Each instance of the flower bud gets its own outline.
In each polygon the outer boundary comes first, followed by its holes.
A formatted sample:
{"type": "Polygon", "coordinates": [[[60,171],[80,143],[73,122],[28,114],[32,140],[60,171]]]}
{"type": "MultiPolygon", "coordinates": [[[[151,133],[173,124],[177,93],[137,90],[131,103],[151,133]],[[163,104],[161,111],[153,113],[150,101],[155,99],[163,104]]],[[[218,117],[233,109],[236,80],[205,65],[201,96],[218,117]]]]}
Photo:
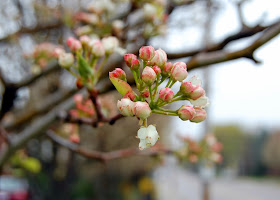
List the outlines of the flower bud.
{"type": "Polygon", "coordinates": [[[152,69],[155,71],[156,75],[160,74],[161,73],[161,69],[156,65],[155,66],[154,65],[152,69]]]}
{"type": "Polygon", "coordinates": [[[109,78],[113,77],[126,81],[126,75],[124,71],[120,68],[117,68],[111,72],[109,72],[109,78]]]}
{"type": "Polygon", "coordinates": [[[117,38],[116,37],[110,36],[111,37],[107,37],[102,39],[102,43],[104,47],[106,55],[107,54],[112,54],[116,49],[119,46],[119,42],[117,38]]]}
{"type": "Polygon", "coordinates": [[[207,117],[207,114],[205,110],[203,108],[199,107],[194,107],[195,111],[195,113],[194,117],[189,121],[197,123],[204,121],[207,117]]]}
{"type": "Polygon", "coordinates": [[[194,91],[190,93],[190,97],[192,100],[196,100],[201,97],[204,96],[205,92],[205,91],[202,87],[198,86],[200,87],[197,87],[194,91]]]}
{"type": "Polygon", "coordinates": [[[77,78],[76,83],[77,88],[79,89],[83,88],[83,83],[81,78],[77,78]]]}
{"type": "Polygon", "coordinates": [[[136,103],[135,101],[134,108],[134,113],[136,116],[137,117],[143,120],[144,120],[150,116],[151,112],[151,110],[148,103],[144,102],[137,101],[136,103]]]}
{"type": "Polygon", "coordinates": [[[142,80],[148,85],[150,85],[154,82],[156,78],[156,74],[154,70],[150,67],[146,66],[148,67],[145,67],[142,73],[142,80]]]}
{"type": "Polygon", "coordinates": [[[131,64],[131,68],[130,66],[131,70],[138,70],[140,67],[140,63],[138,59],[132,59],[131,64]]]}
{"type": "Polygon", "coordinates": [[[82,46],[79,40],[78,40],[73,37],[69,37],[71,38],[68,38],[66,42],[69,48],[72,52],[77,52],[75,51],[81,50],[82,46]]]}
{"type": "Polygon", "coordinates": [[[68,68],[74,63],[74,57],[72,53],[62,53],[59,55],[58,62],[61,67],[68,68]]]}
{"type": "Polygon", "coordinates": [[[152,20],[157,14],[157,8],[153,5],[149,3],[146,3],[143,8],[144,16],[147,20],[152,20]]]}
{"type": "Polygon", "coordinates": [[[79,144],[80,142],[80,136],[77,134],[72,134],[69,138],[70,141],[74,143],[79,144]]]}
{"type": "Polygon", "coordinates": [[[167,56],[166,52],[161,49],[159,49],[155,51],[155,55],[154,56],[150,62],[150,64],[154,65],[158,65],[160,67],[164,66],[164,64],[165,64],[167,60],[167,56]]]}
{"type": "Polygon", "coordinates": [[[173,68],[171,70],[171,75],[174,80],[182,82],[186,77],[187,77],[188,73],[186,69],[186,64],[183,62],[176,62],[173,66],[173,68]]]}
{"type": "Polygon", "coordinates": [[[133,103],[130,99],[126,98],[123,98],[117,102],[117,106],[120,112],[123,116],[133,116],[134,114],[134,101],[133,103]]]}
{"type": "Polygon", "coordinates": [[[170,62],[167,62],[163,67],[163,69],[162,74],[166,76],[170,76],[171,70],[173,66],[174,65],[170,62]]]}
{"type": "Polygon", "coordinates": [[[142,97],[147,98],[148,98],[150,94],[148,90],[144,91],[141,95],[142,97]]]}
{"type": "Polygon", "coordinates": [[[114,32],[118,34],[121,33],[125,26],[124,22],[121,20],[114,20],[112,23],[112,28],[114,31],[114,32]]]}
{"type": "Polygon", "coordinates": [[[201,97],[205,95],[205,90],[201,87],[199,86],[201,85],[193,85],[192,82],[183,82],[181,85],[180,90],[183,94],[189,97],[193,100],[196,100],[201,97]]]}
{"type": "Polygon", "coordinates": [[[59,47],[58,47],[54,49],[53,55],[55,58],[59,58],[59,56],[61,53],[65,53],[65,50],[59,47]]]}
{"type": "Polygon", "coordinates": [[[173,91],[169,88],[168,87],[161,89],[159,92],[159,98],[164,101],[171,101],[174,95],[173,91]]]}
{"type": "Polygon", "coordinates": [[[136,59],[137,61],[137,56],[133,54],[126,54],[124,55],[124,59],[126,63],[126,65],[130,68],[131,67],[131,63],[133,59],[136,59]]]}
{"type": "Polygon", "coordinates": [[[151,46],[142,46],[139,51],[139,57],[144,60],[147,61],[149,61],[154,57],[155,53],[155,49],[151,46]]]}
{"type": "Polygon", "coordinates": [[[82,103],[83,100],[83,96],[80,94],[76,94],[76,96],[75,94],[73,98],[75,103],[76,104],[78,104],[82,103]]]}
{"type": "Polygon", "coordinates": [[[195,115],[195,110],[192,106],[188,105],[183,105],[178,111],[179,118],[183,120],[184,121],[193,119],[193,118],[195,115]]]}
{"type": "Polygon", "coordinates": [[[105,55],[105,50],[103,45],[100,40],[95,40],[90,42],[91,50],[92,54],[97,57],[101,57],[105,55]]]}
{"type": "Polygon", "coordinates": [[[84,35],[79,38],[79,39],[82,45],[87,46],[88,46],[91,40],[90,37],[86,36],[88,35],[84,35]]]}
{"type": "Polygon", "coordinates": [[[157,131],[155,127],[156,126],[150,125],[146,128],[147,127],[142,127],[138,130],[137,135],[137,136],[140,140],[139,147],[140,150],[145,150],[143,149],[148,148],[154,145],[156,145],[155,144],[159,138],[158,132],[157,131]]]}
{"type": "Polygon", "coordinates": [[[124,96],[124,98],[128,98],[132,101],[134,101],[134,100],[136,97],[133,91],[128,91],[124,96]]]}

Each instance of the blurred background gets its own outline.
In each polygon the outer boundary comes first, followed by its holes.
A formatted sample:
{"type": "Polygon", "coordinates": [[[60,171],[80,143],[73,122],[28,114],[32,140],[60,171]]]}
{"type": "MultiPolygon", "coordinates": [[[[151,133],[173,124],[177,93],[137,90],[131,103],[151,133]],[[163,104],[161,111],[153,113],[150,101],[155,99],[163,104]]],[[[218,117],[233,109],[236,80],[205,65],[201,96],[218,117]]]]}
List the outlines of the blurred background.
{"type": "MultiPolygon", "coordinates": [[[[0,184],[0,200],[13,199],[73,199],[82,200],[93,199],[162,200],[169,199],[212,200],[235,199],[253,200],[276,199],[280,196],[280,146],[280,82],[278,76],[280,72],[278,55],[280,46],[279,27],[280,13],[277,1],[269,0],[159,0],[155,1],[71,0],[1,0],[0,5],[0,68],[1,86],[0,165],[1,169],[0,184]],[[130,147],[138,147],[138,140],[134,138],[139,127],[136,118],[124,118],[117,121],[114,125],[104,124],[97,128],[87,125],[65,123],[63,117],[67,110],[74,109],[73,95],[79,92],[85,96],[83,90],[77,90],[75,78],[65,70],[59,67],[52,53],[56,47],[65,47],[67,37],[86,35],[93,37],[115,36],[119,39],[121,46],[129,53],[138,53],[138,49],[145,44],[166,50],[169,60],[186,62],[189,67],[189,76],[198,75],[202,81],[210,101],[207,111],[208,119],[199,124],[183,121],[176,117],[153,115],[149,123],[156,124],[161,137],[158,143],[173,150],[171,154],[158,153],[151,156],[139,155],[107,161],[86,158],[58,144],[45,134],[49,127],[56,130],[57,134],[68,142],[76,142],[76,135],[79,139],[79,145],[85,148],[102,152],[109,152],[130,147]],[[209,142],[211,137],[221,146],[217,152],[223,157],[206,159],[203,155],[216,150],[204,148],[204,144],[209,142]],[[151,17],[152,9],[147,8],[147,3],[156,7],[156,14],[151,17]],[[248,47],[256,43],[258,47],[252,50],[248,47]]],[[[108,117],[117,114],[116,101],[122,97],[114,91],[107,77],[108,72],[119,66],[128,71],[120,55],[112,55],[105,69],[99,85],[102,110],[108,117]]],[[[170,107],[177,110],[181,103],[173,103],[170,107]]],[[[180,83],[174,85],[175,90],[179,90],[180,83]]]]}

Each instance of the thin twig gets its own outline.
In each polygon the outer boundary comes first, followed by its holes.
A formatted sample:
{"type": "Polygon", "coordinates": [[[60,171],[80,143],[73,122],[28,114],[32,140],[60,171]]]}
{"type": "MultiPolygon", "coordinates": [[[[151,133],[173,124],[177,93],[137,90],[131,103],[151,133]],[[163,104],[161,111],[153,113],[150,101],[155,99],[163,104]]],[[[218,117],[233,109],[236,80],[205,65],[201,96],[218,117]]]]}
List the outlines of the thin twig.
{"type": "Polygon", "coordinates": [[[115,159],[128,157],[138,155],[144,155],[148,156],[154,155],[152,156],[164,154],[169,154],[173,153],[173,151],[169,149],[162,147],[155,146],[149,149],[142,151],[137,148],[130,148],[124,149],[108,152],[104,152],[93,150],[91,150],[71,142],[57,135],[52,131],[49,129],[46,133],[48,137],[58,144],[78,154],[90,159],[102,161],[107,161],[115,159]]]}

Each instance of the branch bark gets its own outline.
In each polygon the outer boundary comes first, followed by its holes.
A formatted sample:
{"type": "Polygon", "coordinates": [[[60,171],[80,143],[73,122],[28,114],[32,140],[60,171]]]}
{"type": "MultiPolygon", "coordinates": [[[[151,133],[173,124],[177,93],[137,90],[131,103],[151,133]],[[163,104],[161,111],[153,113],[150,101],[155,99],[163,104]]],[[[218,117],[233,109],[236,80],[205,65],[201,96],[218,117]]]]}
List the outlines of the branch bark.
{"type": "Polygon", "coordinates": [[[137,148],[130,148],[124,149],[108,152],[104,152],[92,150],[82,147],[79,145],[73,143],[57,135],[52,131],[48,130],[46,134],[51,139],[56,143],[80,155],[89,159],[101,161],[105,162],[110,160],[128,157],[138,155],[142,155],[149,156],[154,155],[152,156],[163,154],[169,154],[173,153],[173,151],[169,149],[155,146],[149,149],[142,151],[137,148]]]}
{"type": "Polygon", "coordinates": [[[188,70],[190,70],[201,67],[213,64],[234,60],[240,58],[246,58],[250,59],[256,63],[260,63],[254,57],[254,53],[257,49],[265,44],[277,36],[280,32],[280,21],[273,26],[268,28],[251,44],[245,48],[240,50],[229,52],[222,50],[212,52],[204,53],[197,54],[197,55],[193,57],[187,62],[188,68],[188,70]]]}
{"type": "Polygon", "coordinates": [[[219,50],[222,50],[225,46],[231,42],[244,38],[252,36],[265,30],[273,27],[278,25],[280,22],[280,20],[279,20],[274,23],[270,25],[266,26],[263,26],[257,25],[253,27],[244,27],[238,32],[227,37],[223,40],[220,42],[216,44],[214,44],[207,48],[204,48],[192,51],[176,53],[168,53],[168,58],[171,59],[176,59],[186,57],[190,57],[198,54],[204,52],[211,52],[219,50]]]}

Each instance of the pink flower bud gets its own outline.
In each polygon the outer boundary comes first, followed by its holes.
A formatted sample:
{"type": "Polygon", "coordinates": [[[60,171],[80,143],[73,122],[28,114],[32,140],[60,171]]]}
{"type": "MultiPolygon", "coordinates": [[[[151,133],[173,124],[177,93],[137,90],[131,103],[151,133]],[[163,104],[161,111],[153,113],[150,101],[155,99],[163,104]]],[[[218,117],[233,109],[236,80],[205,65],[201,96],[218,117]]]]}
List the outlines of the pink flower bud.
{"type": "Polygon", "coordinates": [[[65,50],[59,47],[58,47],[54,49],[53,55],[55,58],[59,58],[59,55],[66,52],[65,51],[65,50]]]}
{"type": "Polygon", "coordinates": [[[188,105],[183,105],[178,111],[179,118],[183,120],[184,121],[193,119],[193,118],[195,115],[195,110],[192,106],[188,105]]]}
{"type": "Polygon", "coordinates": [[[151,46],[142,46],[139,51],[139,57],[144,60],[147,61],[149,61],[154,57],[155,53],[155,49],[151,46]]]}
{"type": "Polygon", "coordinates": [[[207,114],[205,110],[203,108],[199,107],[194,107],[195,111],[195,113],[194,117],[189,121],[197,123],[204,121],[207,117],[207,114]]]}
{"type": "Polygon", "coordinates": [[[169,88],[168,87],[161,89],[159,92],[159,98],[164,101],[168,101],[167,102],[171,100],[173,98],[174,94],[172,90],[169,88]]]}
{"type": "Polygon", "coordinates": [[[83,99],[83,96],[80,94],[76,94],[76,96],[75,94],[73,98],[75,103],[77,104],[82,103],[83,99]]]}
{"type": "Polygon", "coordinates": [[[194,100],[195,100],[203,96],[204,96],[205,92],[205,91],[202,87],[198,86],[200,87],[197,87],[194,91],[190,93],[190,98],[194,100]]]}
{"type": "Polygon", "coordinates": [[[124,55],[124,59],[126,63],[126,65],[130,68],[131,67],[131,63],[133,59],[136,59],[137,61],[137,56],[133,54],[126,54],[124,55]]]}
{"type": "Polygon", "coordinates": [[[66,43],[67,43],[68,46],[71,51],[75,52],[81,49],[82,47],[82,46],[79,40],[78,40],[73,37],[69,37],[71,38],[68,38],[66,43]]]}
{"type": "Polygon", "coordinates": [[[126,75],[124,71],[120,68],[117,68],[111,72],[109,72],[109,78],[113,77],[126,81],[126,75]]]}
{"type": "Polygon", "coordinates": [[[173,68],[171,70],[171,75],[174,80],[182,82],[186,77],[187,77],[188,73],[186,69],[186,64],[183,62],[176,62],[173,66],[173,68]]]}
{"type": "Polygon", "coordinates": [[[137,117],[143,120],[144,120],[150,116],[151,112],[151,110],[148,103],[144,102],[137,101],[136,103],[135,101],[134,108],[134,113],[136,116],[137,117]]]}
{"type": "Polygon", "coordinates": [[[79,39],[82,45],[87,46],[88,46],[91,40],[90,37],[86,36],[88,35],[84,35],[79,38],[79,39]]]}
{"type": "Polygon", "coordinates": [[[127,92],[124,96],[124,98],[128,98],[132,101],[134,101],[134,100],[136,97],[133,91],[131,91],[127,92]]]}
{"type": "Polygon", "coordinates": [[[145,67],[142,73],[142,80],[148,85],[150,85],[154,82],[156,78],[156,74],[154,70],[150,67],[146,66],[148,67],[145,67]]]}
{"type": "Polygon", "coordinates": [[[170,75],[172,67],[173,67],[173,64],[170,62],[169,62],[165,64],[163,68],[163,72],[162,70],[163,75],[168,76],[170,75]]]}
{"type": "Polygon", "coordinates": [[[73,54],[69,53],[61,53],[59,56],[58,62],[61,67],[68,68],[74,63],[74,58],[73,54]]]}
{"type": "Polygon", "coordinates": [[[156,65],[155,66],[154,65],[152,69],[155,71],[156,75],[160,74],[161,73],[161,69],[156,65]]]}
{"type": "Polygon", "coordinates": [[[117,102],[117,106],[120,112],[123,116],[133,116],[134,114],[134,104],[136,104],[129,99],[127,98],[122,98],[121,100],[117,102]]]}
{"type": "Polygon", "coordinates": [[[91,42],[90,41],[91,50],[92,54],[96,56],[97,57],[101,57],[105,55],[105,50],[103,45],[100,40],[95,40],[91,42]]]}
{"type": "Polygon", "coordinates": [[[138,70],[140,67],[140,63],[138,59],[132,59],[131,64],[131,68],[130,66],[131,70],[138,70]]]}
{"type": "Polygon", "coordinates": [[[201,97],[205,94],[205,90],[201,87],[200,88],[200,84],[196,85],[193,85],[192,82],[183,82],[181,85],[180,90],[183,94],[189,97],[193,100],[195,100],[201,97]]]}
{"type": "Polygon", "coordinates": [[[157,65],[161,67],[166,63],[167,59],[167,54],[161,49],[159,49],[155,51],[155,55],[154,56],[150,62],[150,64],[155,65],[157,65]]]}
{"type": "Polygon", "coordinates": [[[70,141],[77,144],[80,143],[80,139],[79,135],[75,134],[72,134],[69,138],[70,141]]]}
{"type": "Polygon", "coordinates": [[[150,94],[148,90],[144,91],[141,95],[142,97],[147,98],[148,98],[150,94]]]}

